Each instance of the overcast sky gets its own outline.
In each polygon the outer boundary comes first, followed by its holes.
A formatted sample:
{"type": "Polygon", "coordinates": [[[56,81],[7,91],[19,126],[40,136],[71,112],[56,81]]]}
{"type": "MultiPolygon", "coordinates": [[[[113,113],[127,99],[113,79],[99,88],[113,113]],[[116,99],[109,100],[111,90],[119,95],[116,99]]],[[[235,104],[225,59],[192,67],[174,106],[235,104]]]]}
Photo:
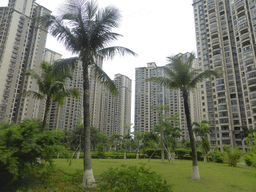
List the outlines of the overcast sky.
{"type": "MultiPolygon", "coordinates": [[[[99,7],[105,7],[111,5],[115,6],[121,11],[122,17],[122,21],[119,29],[114,32],[124,35],[114,44],[129,48],[138,54],[138,57],[127,56],[129,57],[121,58],[117,57],[112,60],[105,60],[102,67],[113,80],[115,74],[120,73],[129,77],[133,82],[133,90],[132,95],[134,104],[135,84],[135,68],[140,67],[145,67],[148,62],[155,62],[159,66],[166,65],[166,56],[171,56],[179,53],[192,52],[196,52],[196,47],[193,12],[192,0],[160,0],[156,1],[142,0],[98,0],[99,7]]],[[[72,56],[69,52],[65,51],[65,48],[52,37],[48,35],[46,47],[61,54],[65,58],[72,56]]],[[[57,12],[58,5],[64,2],[64,0],[36,0],[36,2],[52,11],[55,16],[57,12]]],[[[132,123],[133,121],[134,107],[132,105],[132,123]]],[[[1,0],[7,2],[7,0],[1,0]]]]}

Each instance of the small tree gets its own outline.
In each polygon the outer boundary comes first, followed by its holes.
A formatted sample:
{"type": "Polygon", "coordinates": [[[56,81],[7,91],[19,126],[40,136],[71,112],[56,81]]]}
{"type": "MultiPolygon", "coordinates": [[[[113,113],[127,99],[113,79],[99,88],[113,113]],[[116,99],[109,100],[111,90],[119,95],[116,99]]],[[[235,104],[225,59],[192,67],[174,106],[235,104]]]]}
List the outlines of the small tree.
{"type": "Polygon", "coordinates": [[[208,154],[210,150],[210,144],[208,139],[208,135],[206,134],[212,133],[212,130],[210,129],[210,125],[208,121],[203,120],[203,121],[200,122],[202,123],[193,122],[192,124],[195,128],[193,129],[196,135],[200,137],[202,141],[202,145],[204,157],[204,161],[207,162],[205,161],[209,162],[209,159],[208,154]]]}
{"type": "Polygon", "coordinates": [[[38,92],[32,91],[27,91],[20,93],[17,97],[25,96],[29,96],[31,95],[36,99],[42,100],[46,100],[45,110],[42,127],[42,130],[44,130],[46,126],[46,123],[47,117],[52,101],[57,102],[61,105],[63,105],[64,99],[65,97],[69,97],[72,96],[78,98],[80,94],[79,90],[77,89],[66,89],[65,87],[65,83],[67,79],[67,78],[72,79],[72,75],[70,71],[69,71],[54,73],[56,65],[52,65],[46,62],[42,62],[41,65],[42,70],[42,74],[40,75],[38,74],[34,71],[30,69],[26,72],[26,75],[31,77],[37,80],[38,90],[38,92]]]}

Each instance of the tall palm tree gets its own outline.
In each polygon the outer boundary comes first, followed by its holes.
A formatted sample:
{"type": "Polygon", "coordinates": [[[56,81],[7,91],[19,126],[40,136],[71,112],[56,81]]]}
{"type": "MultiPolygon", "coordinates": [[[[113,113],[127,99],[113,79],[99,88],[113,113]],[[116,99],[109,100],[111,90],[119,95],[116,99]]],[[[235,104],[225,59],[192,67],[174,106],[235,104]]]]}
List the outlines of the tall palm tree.
{"type": "Polygon", "coordinates": [[[42,100],[46,100],[46,103],[44,117],[42,127],[42,131],[45,130],[47,117],[50,107],[52,101],[57,102],[61,105],[63,105],[64,99],[66,97],[74,96],[74,97],[78,98],[79,96],[79,90],[77,89],[67,89],[66,90],[65,85],[67,78],[68,78],[72,80],[72,75],[70,71],[65,71],[61,72],[61,71],[56,74],[54,74],[55,69],[56,65],[52,65],[46,62],[42,62],[41,65],[42,70],[42,74],[40,75],[38,74],[34,71],[30,69],[26,72],[26,75],[31,77],[37,80],[38,90],[38,92],[34,91],[26,91],[21,93],[16,97],[26,96],[30,96],[30,94],[33,98],[42,100]]]}
{"type": "Polygon", "coordinates": [[[187,123],[191,143],[192,153],[193,167],[192,180],[200,180],[197,158],[195,139],[194,138],[192,129],[190,113],[188,99],[189,101],[189,91],[195,89],[198,82],[202,82],[205,79],[212,76],[218,77],[221,75],[221,71],[209,70],[202,72],[198,69],[193,69],[192,63],[195,58],[195,55],[191,53],[188,59],[185,61],[180,57],[167,57],[167,59],[170,63],[168,66],[164,67],[164,70],[167,76],[168,77],[153,77],[147,80],[148,81],[154,82],[167,87],[171,89],[180,89],[182,93],[183,97],[184,104],[187,123]]]}
{"type": "Polygon", "coordinates": [[[58,39],[57,40],[63,43],[67,50],[80,56],[77,58],[70,59],[69,62],[60,63],[60,70],[63,70],[75,67],[78,58],[81,59],[83,71],[83,98],[85,139],[84,144],[84,169],[83,186],[95,187],[91,184],[95,181],[91,165],[90,142],[89,113],[89,88],[88,69],[91,64],[93,67],[97,78],[101,80],[103,84],[111,89],[113,94],[117,92],[114,84],[104,71],[97,66],[95,61],[97,57],[106,58],[112,58],[117,54],[124,56],[127,54],[136,55],[134,52],[126,48],[118,46],[114,46],[108,47],[112,42],[118,39],[121,35],[112,31],[118,27],[120,18],[121,18],[119,10],[111,6],[109,6],[103,9],[99,9],[97,3],[92,0],[66,0],[65,4],[59,9],[60,16],[45,15],[39,19],[44,26],[49,28],[49,33],[58,39]]]}
{"type": "Polygon", "coordinates": [[[194,126],[195,128],[193,129],[196,135],[200,137],[202,141],[202,146],[204,153],[204,161],[205,161],[209,162],[208,153],[210,150],[210,146],[207,133],[208,134],[212,133],[212,130],[210,129],[210,125],[208,121],[204,120],[203,119],[200,123],[196,122],[194,122],[192,123],[192,127],[194,126]]]}

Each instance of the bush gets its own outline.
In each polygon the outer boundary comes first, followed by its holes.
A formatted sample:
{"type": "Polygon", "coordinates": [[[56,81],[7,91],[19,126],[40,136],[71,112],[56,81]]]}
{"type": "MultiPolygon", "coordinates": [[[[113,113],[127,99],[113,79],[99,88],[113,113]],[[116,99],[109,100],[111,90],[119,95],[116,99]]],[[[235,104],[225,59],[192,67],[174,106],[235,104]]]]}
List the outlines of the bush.
{"type": "Polygon", "coordinates": [[[4,179],[7,183],[11,180],[17,180],[26,167],[25,164],[33,164],[37,162],[37,158],[39,157],[43,160],[47,161],[51,163],[52,161],[52,156],[54,153],[62,151],[64,148],[60,141],[64,135],[60,132],[54,131],[50,131],[40,132],[41,126],[40,121],[32,120],[26,120],[19,124],[12,124],[8,127],[4,127],[0,126],[0,169],[1,174],[0,179],[4,179]]]}
{"type": "Polygon", "coordinates": [[[178,159],[184,159],[184,157],[186,154],[190,154],[191,152],[191,150],[182,148],[177,148],[175,151],[176,156],[177,154],[178,159]]]}
{"type": "Polygon", "coordinates": [[[99,143],[96,145],[97,149],[96,147],[96,152],[97,158],[104,159],[106,158],[105,152],[106,154],[105,145],[103,143],[99,143]]]}
{"type": "Polygon", "coordinates": [[[232,166],[236,167],[237,164],[242,155],[242,151],[237,148],[236,147],[234,151],[230,151],[232,150],[229,148],[227,148],[226,151],[225,155],[225,159],[226,163],[230,166],[232,166]]]}
{"type": "Polygon", "coordinates": [[[256,162],[256,154],[251,152],[251,153],[246,154],[244,157],[245,162],[247,166],[252,166],[254,162],[255,164],[256,162]]]}
{"type": "Polygon", "coordinates": [[[210,155],[209,155],[213,162],[220,163],[224,163],[225,154],[223,152],[219,151],[218,146],[217,148],[215,147],[214,151],[211,152],[210,155]]]}
{"type": "Polygon", "coordinates": [[[137,192],[141,191],[150,192],[170,192],[171,190],[171,185],[166,184],[165,182],[161,180],[161,177],[154,172],[149,172],[149,169],[145,169],[145,164],[139,167],[135,166],[128,167],[122,164],[120,168],[110,168],[106,171],[102,173],[100,183],[98,186],[101,191],[109,191],[113,192],[122,191],[132,191],[137,192]]]}

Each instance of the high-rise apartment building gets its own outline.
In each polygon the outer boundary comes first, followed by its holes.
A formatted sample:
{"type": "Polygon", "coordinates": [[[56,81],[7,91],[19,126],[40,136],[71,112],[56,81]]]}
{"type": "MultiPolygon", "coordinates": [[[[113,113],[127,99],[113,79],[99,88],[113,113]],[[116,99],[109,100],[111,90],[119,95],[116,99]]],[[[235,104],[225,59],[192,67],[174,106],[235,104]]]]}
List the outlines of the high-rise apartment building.
{"type": "MultiPolygon", "coordinates": [[[[124,125],[131,124],[131,80],[127,77],[123,75],[119,74],[115,75],[114,82],[117,88],[118,94],[117,96],[113,96],[101,83],[94,78],[93,68],[89,68],[90,86],[90,125],[95,127],[99,130],[107,134],[114,134],[118,133],[122,135],[126,134],[128,132],[124,129],[124,125]]],[[[79,62],[78,66],[74,72],[72,82],[70,79],[67,83],[67,88],[79,88],[81,95],[79,99],[71,97],[66,98],[57,118],[58,124],[56,127],[63,130],[73,129],[76,124],[83,118],[83,102],[82,98],[83,94],[83,88],[82,84],[83,80],[81,63],[79,62]]],[[[102,67],[103,60],[99,57],[97,61],[98,66],[102,67]]]]}
{"type": "Polygon", "coordinates": [[[100,130],[108,134],[115,134],[119,133],[121,135],[127,134],[128,130],[124,128],[126,124],[127,125],[131,125],[131,98],[132,80],[130,79],[126,76],[120,74],[116,74],[114,80],[117,89],[118,95],[114,96],[104,87],[101,88],[103,89],[102,96],[102,100],[101,119],[99,127],[100,130]]]}
{"type": "MultiPolygon", "coordinates": [[[[180,123],[180,127],[185,138],[185,139],[189,139],[189,135],[188,133],[184,105],[183,101],[182,92],[179,90],[170,89],[166,87],[150,82],[146,82],[145,80],[152,77],[167,77],[162,67],[157,67],[156,63],[148,63],[146,67],[136,68],[136,77],[135,92],[135,131],[150,132],[154,128],[154,124],[159,124],[159,111],[153,109],[152,107],[162,105],[169,106],[170,111],[163,111],[162,113],[174,115],[175,113],[179,113],[180,123]]],[[[196,109],[197,104],[198,100],[194,97],[198,92],[190,92],[189,98],[190,102],[190,106],[191,114],[192,121],[198,121],[198,109],[196,109]]],[[[188,53],[176,55],[186,60],[188,57],[188,53]]],[[[196,67],[196,59],[194,65],[196,67]]],[[[165,66],[169,68],[169,65],[165,66]]]]}
{"type": "Polygon", "coordinates": [[[245,126],[256,129],[256,92],[250,92],[249,88],[256,85],[255,52],[256,8],[254,0],[193,0],[194,15],[195,21],[198,62],[200,69],[204,70],[211,69],[224,71],[222,77],[217,79],[213,77],[206,80],[200,84],[201,90],[201,101],[202,115],[203,119],[210,120],[211,128],[214,132],[210,136],[210,141],[211,147],[217,146],[222,147],[223,145],[232,146],[238,145],[239,149],[244,145],[238,135],[241,126],[245,126]]]}
{"type": "Polygon", "coordinates": [[[9,0],[9,3],[7,7],[0,7],[0,121],[12,122],[10,121],[18,122],[26,118],[32,118],[36,116],[36,106],[38,102],[31,97],[21,98],[15,98],[18,94],[24,91],[32,90],[36,91],[37,89],[36,82],[29,77],[25,76],[26,69],[32,69],[38,73],[39,71],[44,51],[47,33],[47,30],[39,25],[34,18],[42,15],[51,13],[49,10],[39,5],[33,0],[9,0]]]}

